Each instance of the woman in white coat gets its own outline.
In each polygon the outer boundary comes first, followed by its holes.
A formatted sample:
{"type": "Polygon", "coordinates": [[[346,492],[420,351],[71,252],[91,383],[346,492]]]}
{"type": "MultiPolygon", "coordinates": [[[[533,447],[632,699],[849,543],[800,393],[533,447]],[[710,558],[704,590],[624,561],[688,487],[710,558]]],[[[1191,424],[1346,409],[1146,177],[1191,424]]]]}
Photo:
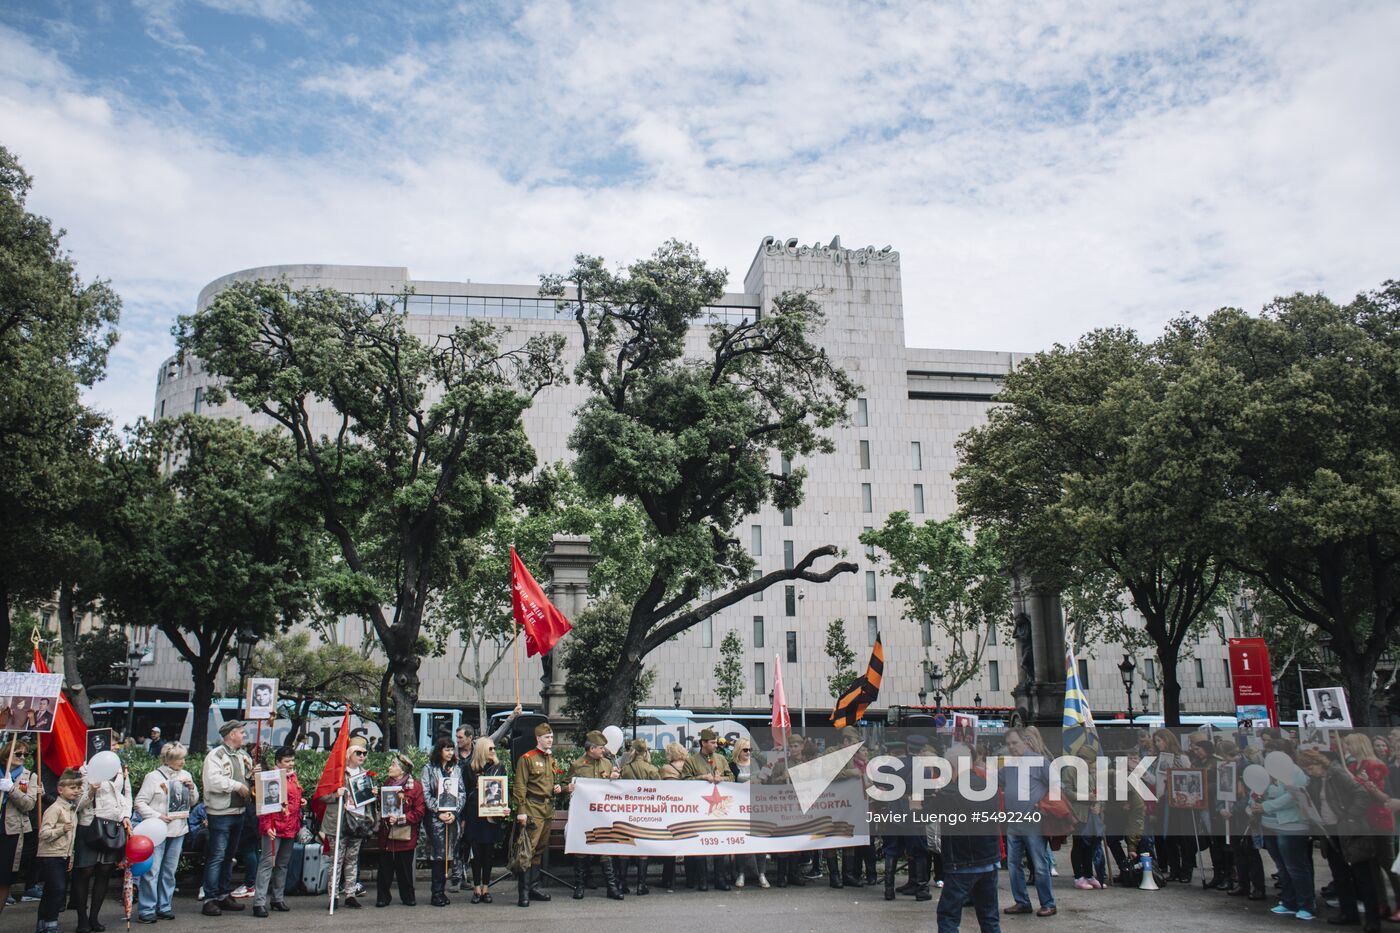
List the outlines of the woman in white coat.
{"type": "Polygon", "coordinates": [[[161,766],[147,774],[135,799],[134,805],[138,820],[159,819],[167,826],[167,838],[153,849],[153,868],[139,879],[138,920],[143,923],[156,923],[158,919],[174,919],[172,900],[175,889],[175,876],[188,828],[188,815],[200,797],[191,774],[183,768],[188,751],[179,742],[169,742],[163,746],[160,754],[161,766]]]}

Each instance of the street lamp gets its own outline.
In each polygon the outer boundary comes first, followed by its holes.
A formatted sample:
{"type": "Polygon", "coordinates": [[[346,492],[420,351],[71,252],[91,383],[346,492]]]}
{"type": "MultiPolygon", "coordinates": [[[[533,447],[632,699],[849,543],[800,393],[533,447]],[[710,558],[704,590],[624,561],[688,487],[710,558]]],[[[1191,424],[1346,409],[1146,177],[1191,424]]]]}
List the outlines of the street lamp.
{"type": "Polygon", "coordinates": [[[921,687],[917,694],[919,699],[919,703],[920,707],[925,707],[927,704],[927,697],[928,693],[927,688],[921,687]]]}
{"type": "Polygon", "coordinates": [[[982,697],[979,692],[974,695],[974,706],[980,708],[983,701],[982,697]]]}
{"type": "Polygon", "coordinates": [[[944,673],[935,662],[929,673],[930,680],[933,690],[935,701],[936,712],[941,711],[942,690],[942,686],[944,678],[944,673]]]}
{"type": "Polygon", "coordinates": [[[140,642],[140,631],[133,627],[132,638],[128,647],[126,669],[128,684],[128,713],[125,734],[128,737],[132,736],[134,729],[134,721],[136,688],[139,677],[139,668],[145,653],[145,648],[140,642]]]}
{"type": "Polygon", "coordinates": [[[245,623],[236,634],[236,643],[235,650],[239,668],[240,680],[247,682],[247,667],[251,660],[254,649],[259,639],[257,632],[249,625],[245,623]]]}
{"type": "Polygon", "coordinates": [[[1149,695],[1147,689],[1145,688],[1139,693],[1139,698],[1143,713],[1148,712],[1148,705],[1149,695]]]}
{"type": "Polygon", "coordinates": [[[1132,658],[1125,653],[1122,661],[1118,666],[1127,699],[1128,715],[1128,721],[1131,725],[1133,720],[1132,695],[1136,665],[1132,658]]]}
{"type": "Polygon", "coordinates": [[[674,708],[679,709],[681,705],[682,692],[682,688],[678,681],[673,688],[674,708]]]}

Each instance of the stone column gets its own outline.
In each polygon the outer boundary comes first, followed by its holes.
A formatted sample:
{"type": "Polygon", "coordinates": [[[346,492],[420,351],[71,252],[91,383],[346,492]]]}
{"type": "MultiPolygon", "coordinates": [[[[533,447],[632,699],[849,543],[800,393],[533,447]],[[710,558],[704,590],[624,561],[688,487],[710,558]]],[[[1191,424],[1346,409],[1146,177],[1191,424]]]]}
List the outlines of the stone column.
{"type": "MultiPolygon", "coordinates": [[[[591,570],[600,560],[591,553],[591,537],[556,534],[552,539],[550,547],[543,559],[543,564],[551,572],[551,580],[547,588],[547,594],[551,602],[572,622],[589,604],[588,588],[591,570]]],[[[563,708],[567,675],[560,651],[572,635],[565,635],[545,657],[545,676],[541,695],[542,713],[558,726],[564,721],[563,708]]]]}
{"type": "Polygon", "coordinates": [[[1062,724],[1065,678],[1064,662],[1065,652],[1063,615],[1058,591],[1040,585],[1030,573],[1021,567],[1013,571],[1013,611],[1018,615],[1023,613],[1029,618],[1033,655],[1034,677],[1027,682],[1023,671],[1017,686],[1013,691],[1021,718],[1028,724],[1057,727],[1062,724]]]}

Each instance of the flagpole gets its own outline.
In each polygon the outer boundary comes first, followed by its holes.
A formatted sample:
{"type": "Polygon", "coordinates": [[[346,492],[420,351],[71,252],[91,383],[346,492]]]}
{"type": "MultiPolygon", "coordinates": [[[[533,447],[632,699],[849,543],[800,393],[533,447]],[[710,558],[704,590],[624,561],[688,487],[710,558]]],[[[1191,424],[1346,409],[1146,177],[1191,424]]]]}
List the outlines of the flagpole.
{"type": "Polygon", "coordinates": [[[333,855],[332,876],[332,884],[330,894],[329,915],[333,917],[334,914],[339,885],[340,853],[344,807],[344,800],[343,791],[345,790],[342,778],[341,794],[337,801],[338,806],[336,830],[336,836],[333,855]]]}
{"type": "MultiPolygon", "coordinates": [[[[37,808],[36,825],[43,826],[43,797],[44,799],[42,760],[42,748],[43,734],[36,734],[36,766],[34,779],[39,780],[39,785],[37,797],[37,808]]],[[[39,652],[40,637],[37,625],[30,633],[30,639],[35,652],[39,652]]],[[[59,702],[55,704],[55,720],[62,700],[62,691],[60,687],[59,702]]]]}

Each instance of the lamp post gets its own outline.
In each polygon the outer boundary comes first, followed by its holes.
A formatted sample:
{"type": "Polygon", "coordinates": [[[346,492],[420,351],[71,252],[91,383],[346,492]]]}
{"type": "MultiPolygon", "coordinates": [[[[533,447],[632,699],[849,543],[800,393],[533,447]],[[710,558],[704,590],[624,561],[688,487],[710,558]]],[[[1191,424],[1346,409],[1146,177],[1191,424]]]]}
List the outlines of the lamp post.
{"type": "Polygon", "coordinates": [[[1147,689],[1145,688],[1140,692],[1139,697],[1141,707],[1144,714],[1148,712],[1148,705],[1149,695],[1147,689]]]}
{"type": "Polygon", "coordinates": [[[917,694],[920,707],[926,707],[928,693],[927,688],[921,687],[917,694]]]}
{"type": "Polygon", "coordinates": [[[1136,664],[1130,656],[1125,653],[1122,661],[1118,666],[1127,699],[1128,715],[1128,721],[1131,725],[1133,719],[1132,694],[1136,664]]]}
{"type": "Polygon", "coordinates": [[[681,705],[682,692],[682,688],[679,682],[677,681],[673,688],[674,709],[679,709],[681,705]]]}
{"type": "Polygon", "coordinates": [[[258,633],[249,625],[245,623],[238,631],[235,636],[236,644],[235,649],[239,670],[240,679],[246,687],[247,671],[254,649],[259,639],[258,633]]]}
{"type": "Polygon", "coordinates": [[[932,685],[935,702],[935,714],[941,711],[942,691],[942,686],[945,674],[936,663],[932,667],[929,673],[929,677],[932,685]]]}
{"type": "Polygon", "coordinates": [[[146,649],[139,641],[139,631],[133,627],[132,639],[129,644],[127,656],[126,670],[128,685],[128,712],[125,733],[127,737],[132,736],[134,729],[134,721],[136,688],[139,678],[139,668],[146,649]]]}
{"type": "Polygon", "coordinates": [[[979,692],[974,695],[974,707],[980,708],[983,701],[982,697],[979,692]]]}

